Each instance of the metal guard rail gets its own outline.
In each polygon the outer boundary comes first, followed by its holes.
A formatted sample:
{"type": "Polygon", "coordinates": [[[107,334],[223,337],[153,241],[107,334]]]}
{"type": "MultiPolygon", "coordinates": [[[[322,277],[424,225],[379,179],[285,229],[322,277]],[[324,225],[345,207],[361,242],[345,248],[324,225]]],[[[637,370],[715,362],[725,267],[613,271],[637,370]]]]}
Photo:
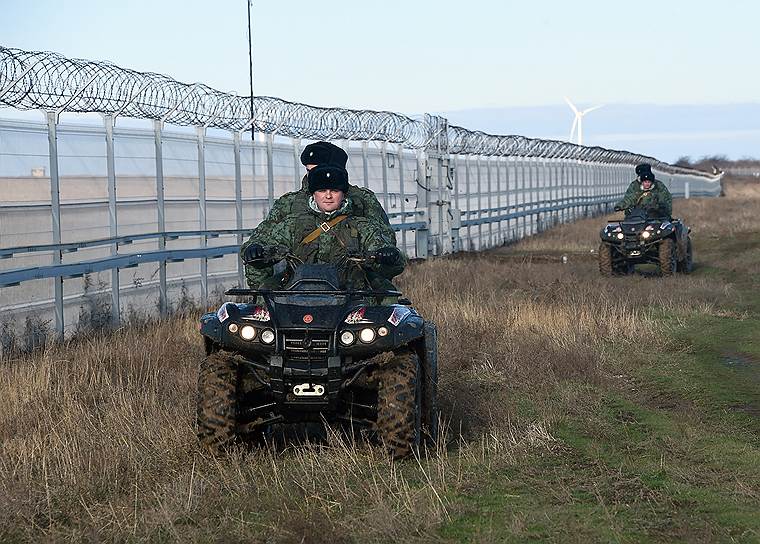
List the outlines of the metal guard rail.
{"type": "MultiPolygon", "coordinates": [[[[58,251],[65,253],[73,253],[81,249],[114,245],[129,245],[136,241],[155,239],[174,240],[185,237],[194,237],[205,236],[211,239],[226,235],[241,234],[245,235],[251,233],[253,229],[248,229],[193,230],[157,232],[98,239],[58,244],[47,244],[27,246],[20,246],[0,249],[0,259],[6,259],[18,254],[37,252],[58,251]]],[[[424,228],[422,222],[405,222],[400,224],[390,224],[395,231],[413,230],[417,228],[424,228]]],[[[411,217],[421,214],[418,210],[408,212],[397,212],[387,214],[389,218],[402,217],[411,217]]]]}
{"type": "MultiPolygon", "coordinates": [[[[66,279],[80,277],[84,275],[108,270],[130,268],[147,262],[180,262],[186,259],[199,258],[215,259],[239,252],[240,246],[236,244],[206,248],[184,249],[155,251],[126,255],[121,255],[100,259],[76,263],[44,266],[0,272],[0,287],[16,286],[25,281],[59,277],[66,279]]],[[[561,205],[538,208],[492,217],[461,221],[462,227],[501,221],[567,209],[581,205],[589,205],[606,204],[614,200],[610,199],[572,198],[573,202],[561,205]]],[[[415,230],[423,230],[428,228],[426,221],[392,224],[394,231],[415,230]]],[[[180,234],[196,236],[209,232],[223,232],[221,231],[184,231],[180,234]]],[[[112,244],[114,239],[103,240],[103,245],[112,244]]],[[[413,215],[418,212],[405,212],[397,215],[413,215]]],[[[164,234],[176,238],[179,232],[164,234]]],[[[48,245],[47,249],[57,249],[56,245],[48,245]]],[[[508,209],[514,209],[521,206],[517,204],[508,209]]],[[[152,233],[155,238],[163,233],[152,233]]],[[[231,233],[240,232],[231,228],[231,233]]],[[[5,251],[20,248],[10,248],[5,251]]]]}
{"type": "MultiPolygon", "coordinates": [[[[86,274],[115,269],[131,268],[143,263],[152,262],[180,262],[186,259],[197,258],[213,259],[240,252],[239,244],[230,245],[202,248],[152,251],[133,254],[121,255],[76,263],[44,266],[10,270],[0,272],[0,287],[16,286],[25,281],[59,277],[66,279],[80,277],[86,274]]],[[[8,253],[30,251],[60,250],[72,252],[80,248],[63,249],[77,244],[44,245],[36,246],[25,247],[19,248],[9,248],[2,250],[6,259],[8,253]]],[[[234,229],[223,231],[188,231],[163,233],[169,239],[175,239],[184,236],[208,235],[214,238],[221,234],[232,234],[240,232],[234,229]],[[216,233],[216,236],[207,233],[216,233]]],[[[426,222],[410,222],[391,225],[394,231],[409,231],[427,228],[426,222]]],[[[111,245],[117,239],[104,239],[78,244],[111,245]]],[[[133,239],[160,238],[162,233],[153,233],[132,237],[133,239]]]]}

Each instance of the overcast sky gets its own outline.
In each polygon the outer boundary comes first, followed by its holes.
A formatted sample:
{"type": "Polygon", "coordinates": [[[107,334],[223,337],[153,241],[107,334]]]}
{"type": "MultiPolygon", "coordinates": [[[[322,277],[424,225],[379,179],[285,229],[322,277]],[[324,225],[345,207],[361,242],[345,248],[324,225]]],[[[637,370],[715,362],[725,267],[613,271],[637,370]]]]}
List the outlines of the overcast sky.
{"type": "MultiPolygon", "coordinates": [[[[329,0],[310,2],[254,0],[254,92],[317,105],[395,110],[409,113],[483,107],[559,104],[565,94],[580,103],[631,103],[686,104],[760,102],[760,71],[755,68],[760,52],[757,25],[760,18],[760,2],[746,0],[702,1],[643,0],[619,2],[597,0],[559,1],[411,1],[387,0],[376,2],[329,0]]],[[[201,81],[221,90],[248,94],[246,0],[132,0],[128,1],[76,0],[1,0],[0,44],[8,47],[59,52],[67,56],[97,60],[106,59],[125,67],[164,73],[185,82],[201,81]]]]}

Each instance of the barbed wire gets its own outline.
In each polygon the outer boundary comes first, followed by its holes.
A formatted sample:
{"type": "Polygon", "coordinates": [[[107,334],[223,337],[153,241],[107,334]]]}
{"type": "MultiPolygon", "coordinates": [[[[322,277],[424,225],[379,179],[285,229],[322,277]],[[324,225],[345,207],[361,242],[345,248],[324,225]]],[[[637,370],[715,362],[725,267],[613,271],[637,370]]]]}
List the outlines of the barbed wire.
{"type": "Polygon", "coordinates": [[[254,97],[252,112],[250,97],[221,92],[201,83],[183,83],[161,74],[123,68],[108,62],[71,59],[56,53],[29,51],[0,46],[0,104],[18,108],[77,113],[93,112],[134,118],[158,120],[178,125],[211,127],[236,131],[247,129],[289,137],[316,140],[375,140],[401,144],[408,147],[462,155],[504,156],[575,160],[599,163],[634,164],[645,162],[664,172],[713,178],[704,172],[670,165],[651,157],[623,151],[577,145],[567,142],[531,138],[515,135],[498,136],[451,125],[443,117],[428,115],[418,120],[395,112],[317,107],[270,97],[254,97]]]}

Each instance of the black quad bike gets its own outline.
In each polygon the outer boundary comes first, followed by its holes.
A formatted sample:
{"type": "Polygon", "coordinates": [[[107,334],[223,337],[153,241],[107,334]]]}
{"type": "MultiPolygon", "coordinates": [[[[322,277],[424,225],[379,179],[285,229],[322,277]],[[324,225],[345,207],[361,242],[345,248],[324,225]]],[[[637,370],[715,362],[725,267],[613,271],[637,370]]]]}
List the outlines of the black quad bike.
{"type": "MultiPolygon", "coordinates": [[[[224,303],[217,312],[202,315],[200,329],[207,352],[199,367],[197,406],[197,430],[199,442],[213,451],[220,451],[237,440],[256,441],[268,437],[273,425],[306,422],[336,422],[363,429],[385,445],[394,457],[406,456],[419,446],[423,434],[433,439],[437,431],[437,334],[435,324],[424,320],[397,291],[353,290],[342,288],[340,266],[302,263],[284,248],[267,247],[264,259],[276,266],[287,280],[281,290],[230,289],[227,296],[249,297],[250,303],[224,303]],[[390,299],[398,304],[380,305],[390,299]]],[[[344,266],[357,266],[374,261],[374,254],[348,258],[344,266]]]]}
{"type": "Polygon", "coordinates": [[[652,263],[658,265],[661,275],[671,275],[676,272],[687,274],[692,271],[693,262],[692,243],[689,235],[691,230],[678,219],[656,217],[649,215],[644,208],[632,207],[628,215],[621,221],[608,223],[600,232],[601,242],[598,255],[600,272],[603,276],[624,275],[632,273],[636,264],[652,263]]]}

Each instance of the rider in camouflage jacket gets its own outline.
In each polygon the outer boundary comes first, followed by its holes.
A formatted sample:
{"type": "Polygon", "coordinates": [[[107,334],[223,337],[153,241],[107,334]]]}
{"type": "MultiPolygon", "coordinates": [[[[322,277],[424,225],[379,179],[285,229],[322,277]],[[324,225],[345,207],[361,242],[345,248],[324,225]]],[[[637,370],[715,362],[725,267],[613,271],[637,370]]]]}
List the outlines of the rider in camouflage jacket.
{"type": "MultiPolygon", "coordinates": [[[[284,246],[305,263],[328,263],[339,264],[343,282],[350,288],[395,289],[389,280],[404,271],[405,259],[395,246],[395,237],[388,234],[387,226],[373,218],[360,216],[355,213],[354,204],[350,197],[347,171],[339,167],[323,165],[310,171],[307,179],[309,194],[306,207],[298,207],[277,224],[272,226],[265,234],[255,232],[246,244],[246,248],[253,246],[284,246]],[[343,200],[338,208],[330,212],[325,212],[320,209],[313,194],[317,189],[334,188],[342,192],[343,200]],[[389,255],[381,262],[359,266],[345,259],[349,256],[379,251],[389,255]]],[[[272,272],[259,284],[266,288],[280,288],[287,278],[272,272]]],[[[240,254],[245,261],[255,249],[248,250],[244,248],[240,254]]]]}
{"type": "Polygon", "coordinates": [[[671,194],[664,184],[655,178],[650,165],[643,163],[636,166],[637,180],[632,181],[624,196],[615,206],[615,211],[625,210],[627,215],[631,207],[641,207],[645,209],[653,216],[665,218],[670,218],[672,213],[672,198],[671,194]]]}
{"type": "MultiPolygon", "coordinates": [[[[308,188],[307,175],[304,175],[301,190],[287,193],[276,200],[268,215],[254,230],[251,237],[241,247],[241,257],[247,246],[255,240],[266,240],[276,227],[289,217],[303,214],[309,211],[310,194],[308,188]]],[[[346,194],[347,199],[351,204],[352,215],[369,218],[378,223],[385,236],[392,241],[392,246],[396,245],[395,234],[383,209],[374,193],[369,189],[349,184],[346,194]]],[[[330,164],[345,168],[348,156],[343,149],[330,143],[322,141],[307,145],[302,152],[301,161],[308,170],[318,165],[330,164]]],[[[272,268],[258,269],[245,265],[245,273],[247,282],[251,288],[257,288],[264,280],[272,275],[272,268]]]]}

